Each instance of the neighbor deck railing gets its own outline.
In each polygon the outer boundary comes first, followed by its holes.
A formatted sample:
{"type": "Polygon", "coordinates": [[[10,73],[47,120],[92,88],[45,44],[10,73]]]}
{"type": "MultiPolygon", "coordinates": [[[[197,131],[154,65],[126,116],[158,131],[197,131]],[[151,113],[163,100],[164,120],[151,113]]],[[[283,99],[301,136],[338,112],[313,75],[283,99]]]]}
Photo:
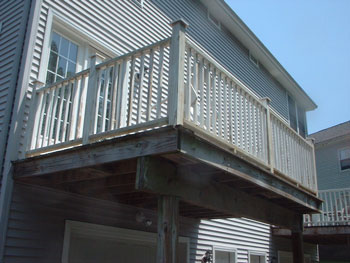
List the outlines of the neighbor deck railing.
{"type": "Polygon", "coordinates": [[[320,214],[310,215],[304,215],[304,221],[306,226],[327,226],[346,225],[350,225],[350,188],[346,188],[344,189],[340,189],[322,190],[318,191],[320,200],[321,199],[324,201],[322,205],[322,211],[320,214]]]}
{"type": "Polygon", "coordinates": [[[281,118],[271,110],[268,98],[260,98],[231,74],[206,52],[185,36],[185,27],[181,21],[174,25],[172,37],[102,63],[95,66],[96,58],[92,58],[90,68],[62,81],[41,87],[38,82],[34,88],[28,124],[28,136],[27,155],[35,155],[54,150],[92,142],[125,134],[167,125],[182,125],[218,144],[288,180],[313,192],[317,189],[316,181],[313,144],[300,136],[281,118]]]}

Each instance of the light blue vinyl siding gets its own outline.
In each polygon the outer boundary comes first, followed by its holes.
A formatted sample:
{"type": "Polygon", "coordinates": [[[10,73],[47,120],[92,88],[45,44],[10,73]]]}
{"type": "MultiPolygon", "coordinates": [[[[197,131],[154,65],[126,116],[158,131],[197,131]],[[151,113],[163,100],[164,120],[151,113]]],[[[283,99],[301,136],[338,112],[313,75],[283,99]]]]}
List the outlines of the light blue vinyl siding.
{"type": "Polygon", "coordinates": [[[350,147],[350,140],[344,140],[322,146],[322,145],[316,147],[315,152],[317,173],[318,183],[318,189],[321,190],[331,189],[350,188],[350,170],[340,171],[339,154],[339,150],[346,147],[350,147]]]}

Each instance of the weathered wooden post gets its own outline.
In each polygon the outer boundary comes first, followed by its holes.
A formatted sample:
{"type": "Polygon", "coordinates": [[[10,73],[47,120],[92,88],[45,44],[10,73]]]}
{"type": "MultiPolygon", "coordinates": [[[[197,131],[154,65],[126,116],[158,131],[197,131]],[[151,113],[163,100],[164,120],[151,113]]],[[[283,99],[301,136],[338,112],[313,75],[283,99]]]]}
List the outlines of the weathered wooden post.
{"type": "Polygon", "coordinates": [[[96,96],[97,92],[97,80],[98,76],[97,75],[96,68],[97,54],[95,54],[91,57],[90,64],[90,70],[87,90],[86,101],[83,128],[82,134],[83,140],[83,144],[87,144],[88,142],[90,133],[93,126],[96,107],[96,103],[97,99],[96,96]]]}
{"type": "Polygon", "coordinates": [[[157,263],[176,263],[177,259],[176,257],[177,253],[178,235],[178,223],[179,205],[179,201],[177,197],[171,196],[159,196],[158,201],[158,226],[157,249],[157,263]]]}
{"type": "Polygon", "coordinates": [[[169,93],[168,112],[169,124],[174,126],[183,124],[184,106],[184,71],[185,49],[185,30],[188,25],[183,19],[179,19],[171,23],[173,28],[171,41],[170,46],[170,57],[169,80],[169,93]]]}
{"type": "Polygon", "coordinates": [[[293,263],[300,263],[304,262],[304,258],[303,239],[303,214],[299,215],[299,219],[294,228],[293,230],[292,228],[292,239],[293,257],[293,263]]]}
{"type": "MultiPolygon", "coordinates": [[[[26,144],[26,150],[30,150],[32,146],[33,145],[34,145],[38,136],[38,132],[40,132],[40,130],[38,126],[38,121],[40,117],[40,110],[38,110],[38,104],[41,105],[43,97],[43,93],[40,93],[39,97],[38,95],[37,97],[37,90],[45,85],[44,84],[44,83],[38,80],[37,80],[33,82],[33,87],[31,101],[30,109],[28,118],[27,127],[27,131],[25,140],[26,144]]],[[[22,157],[24,158],[25,151],[21,157],[22,157]]]]}
{"type": "Polygon", "coordinates": [[[268,161],[268,165],[269,163],[271,173],[275,172],[274,171],[275,164],[274,161],[274,153],[273,142],[272,127],[270,111],[270,98],[266,97],[261,99],[266,109],[266,129],[267,135],[266,133],[267,143],[268,161]]]}

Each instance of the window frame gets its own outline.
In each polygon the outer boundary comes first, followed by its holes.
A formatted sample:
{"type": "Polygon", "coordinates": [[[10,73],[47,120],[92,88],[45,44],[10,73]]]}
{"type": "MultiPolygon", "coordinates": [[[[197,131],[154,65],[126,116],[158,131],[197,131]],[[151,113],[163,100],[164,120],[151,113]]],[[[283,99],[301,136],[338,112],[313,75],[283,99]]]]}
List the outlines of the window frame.
{"type": "Polygon", "coordinates": [[[292,96],[288,93],[286,94],[287,100],[288,118],[289,127],[297,133],[297,134],[305,139],[307,137],[308,131],[307,123],[306,118],[306,112],[302,108],[296,101],[293,96],[292,96]],[[291,122],[290,99],[294,104],[294,107],[296,123],[296,130],[292,127],[291,122]],[[301,132],[300,134],[299,117],[299,110],[302,109],[303,111],[303,124],[305,129],[304,134],[305,132],[305,136],[302,136],[301,132]]]}
{"type": "Polygon", "coordinates": [[[116,57],[120,55],[115,49],[106,44],[96,40],[93,36],[66,18],[61,16],[57,13],[50,7],[48,11],[47,17],[44,37],[43,46],[41,53],[41,58],[39,71],[38,78],[41,82],[46,83],[46,78],[49,59],[52,34],[53,31],[66,38],[78,46],[77,65],[76,72],[79,72],[87,68],[88,68],[91,54],[96,51],[100,55],[103,57],[116,57]]]}
{"type": "Polygon", "coordinates": [[[216,250],[220,251],[229,252],[233,252],[235,256],[234,257],[234,263],[237,263],[237,249],[236,247],[228,246],[214,246],[212,247],[213,255],[213,263],[215,263],[215,258],[216,250]]]}
{"type": "Polygon", "coordinates": [[[349,168],[342,170],[341,167],[341,152],[344,150],[349,150],[350,152],[350,146],[345,146],[347,147],[343,147],[339,149],[338,150],[338,165],[340,173],[349,172],[350,172],[350,168],[349,168]]]}
{"type": "Polygon", "coordinates": [[[250,263],[251,261],[250,257],[251,255],[258,256],[263,256],[264,258],[264,263],[268,262],[267,261],[267,254],[266,252],[254,251],[248,251],[248,262],[250,263]]]}

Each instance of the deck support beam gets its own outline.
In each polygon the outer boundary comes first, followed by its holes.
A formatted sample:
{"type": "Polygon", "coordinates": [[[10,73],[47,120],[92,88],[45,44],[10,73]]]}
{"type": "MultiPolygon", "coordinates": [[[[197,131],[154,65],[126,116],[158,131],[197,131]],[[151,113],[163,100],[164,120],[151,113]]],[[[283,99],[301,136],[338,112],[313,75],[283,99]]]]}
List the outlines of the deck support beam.
{"type": "Polygon", "coordinates": [[[157,247],[157,263],[176,263],[176,255],[178,240],[179,203],[179,198],[172,196],[165,196],[161,195],[158,199],[158,224],[157,247]]]}
{"type": "Polygon", "coordinates": [[[295,223],[299,218],[297,214],[290,210],[258,197],[253,196],[240,190],[209,180],[205,180],[202,176],[180,168],[167,161],[153,157],[142,157],[138,159],[136,182],[136,189],[147,192],[163,195],[177,196],[186,202],[197,206],[231,215],[234,217],[245,217],[275,225],[285,227],[291,229],[295,229],[295,223]]]}

